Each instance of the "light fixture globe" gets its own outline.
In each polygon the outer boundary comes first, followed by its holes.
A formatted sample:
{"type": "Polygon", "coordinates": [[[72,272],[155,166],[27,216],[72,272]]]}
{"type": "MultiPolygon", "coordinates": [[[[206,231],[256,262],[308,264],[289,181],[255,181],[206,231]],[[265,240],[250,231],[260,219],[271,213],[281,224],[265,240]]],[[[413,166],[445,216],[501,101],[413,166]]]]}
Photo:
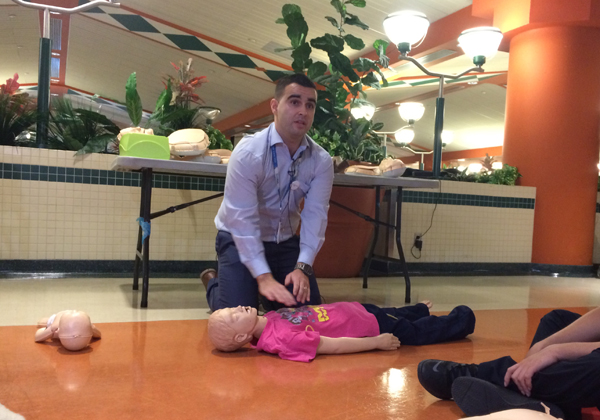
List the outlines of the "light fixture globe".
{"type": "Polygon", "coordinates": [[[395,132],[394,136],[397,143],[404,145],[408,144],[412,142],[415,136],[415,133],[412,127],[408,126],[407,127],[403,127],[395,132]]]}
{"type": "Polygon", "coordinates": [[[353,117],[356,119],[364,118],[368,120],[371,120],[376,110],[376,108],[374,104],[366,102],[361,103],[353,105],[350,110],[353,117]]]}
{"type": "Polygon", "coordinates": [[[486,60],[494,56],[497,52],[503,36],[502,32],[498,28],[492,27],[476,27],[462,32],[458,39],[459,45],[467,55],[473,59],[474,64],[480,66],[484,64],[486,60]]]}
{"type": "Polygon", "coordinates": [[[383,26],[387,37],[396,45],[402,54],[406,54],[411,50],[411,46],[422,40],[426,35],[430,23],[425,14],[414,11],[401,11],[390,14],[383,20],[383,26]]]}
{"type": "Polygon", "coordinates": [[[415,122],[419,120],[423,117],[425,109],[423,104],[416,102],[405,102],[400,104],[398,109],[400,117],[405,121],[410,123],[411,121],[415,122]]]}
{"type": "Polygon", "coordinates": [[[454,132],[452,131],[447,130],[443,130],[441,134],[441,139],[443,144],[447,146],[448,145],[452,143],[454,139],[454,132]]]}

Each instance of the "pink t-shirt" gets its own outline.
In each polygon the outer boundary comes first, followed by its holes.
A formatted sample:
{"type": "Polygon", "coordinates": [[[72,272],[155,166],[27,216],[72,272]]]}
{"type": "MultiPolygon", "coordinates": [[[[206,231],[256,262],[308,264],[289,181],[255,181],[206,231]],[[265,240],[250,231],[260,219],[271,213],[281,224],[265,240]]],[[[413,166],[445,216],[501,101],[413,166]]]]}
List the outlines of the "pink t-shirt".
{"type": "Polygon", "coordinates": [[[259,350],[279,355],[283,359],[307,362],[315,358],[321,335],[327,337],[335,338],[344,337],[370,337],[379,335],[379,325],[374,315],[370,313],[360,304],[356,302],[340,302],[336,303],[294,308],[286,308],[266,313],[267,323],[265,328],[255,347],[259,350]]]}

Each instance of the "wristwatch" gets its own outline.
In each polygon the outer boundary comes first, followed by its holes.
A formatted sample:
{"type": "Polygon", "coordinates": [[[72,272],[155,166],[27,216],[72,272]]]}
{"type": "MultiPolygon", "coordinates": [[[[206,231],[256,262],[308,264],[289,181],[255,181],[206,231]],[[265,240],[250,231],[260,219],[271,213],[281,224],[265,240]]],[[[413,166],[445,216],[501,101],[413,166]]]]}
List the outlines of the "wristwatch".
{"type": "Polygon", "coordinates": [[[298,269],[302,271],[306,276],[312,276],[313,274],[313,268],[308,264],[300,262],[297,262],[294,268],[294,269],[298,269]]]}

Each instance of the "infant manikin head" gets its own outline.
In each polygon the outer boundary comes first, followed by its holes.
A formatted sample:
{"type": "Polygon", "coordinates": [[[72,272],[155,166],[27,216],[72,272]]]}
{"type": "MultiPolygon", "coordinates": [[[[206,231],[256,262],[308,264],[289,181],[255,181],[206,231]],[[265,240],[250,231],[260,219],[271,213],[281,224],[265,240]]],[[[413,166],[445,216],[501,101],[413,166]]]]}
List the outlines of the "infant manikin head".
{"type": "Polygon", "coordinates": [[[236,350],[252,340],[254,329],[258,321],[258,316],[256,308],[239,306],[235,308],[228,308],[220,309],[212,313],[208,322],[208,332],[209,338],[215,347],[220,351],[229,352],[236,350]]]}
{"type": "Polygon", "coordinates": [[[101,333],[91,322],[90,318],[85,312],[74,310],[65,310],[57,313],[49,318],[42,319],[38,323],[38,327],[40,327],[36,333],[35,338],[35,342],[42,342],[48,339],[58,339],[64,348],[71,351],[78,351],[88,346],[92,338],[101,338],[101,333]]]}
{"type": "Polygon", "coordinates": [[[59,322],[58,337],[61,343],[67,350],[76,351],[80,350],[88,346],[93,336],[92,325],[90,318],[86,313],[79,311],[68,311],[62,315],[59,322]]]}

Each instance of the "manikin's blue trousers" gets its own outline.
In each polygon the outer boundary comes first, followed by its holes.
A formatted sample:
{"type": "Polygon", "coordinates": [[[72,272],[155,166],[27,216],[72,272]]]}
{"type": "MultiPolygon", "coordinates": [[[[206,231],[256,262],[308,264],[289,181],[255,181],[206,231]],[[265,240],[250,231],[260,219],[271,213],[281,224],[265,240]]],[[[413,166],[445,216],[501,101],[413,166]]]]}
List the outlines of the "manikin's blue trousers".
{"type": "Polygon", "coordinates": [[[458,306],[451,311],[449,315],[443,316],[430,316],[428,307],[421,302],[415,305],[396,308],[381,308],[371,304],[363,304],[366,310],[374,315],[377,319],[381,333],[391,333],[399,339],[402,345],[426,345],[465,338],[469,334],[473,333],[475,325],[475,317],[471,309],[466,306],[458,306]]]}
{"type": "MultiPolygon", "coordinates": [[[[215,310],[228,307],[247,306],[258,308],[259,298],[258,286],[256,281],[248,270],[240,260],[239,254],[232,237],[229,232],[219,231],[216,238],[216,250],[218,258],[218,276],[212,279],[207,286],[207,300],[211,310],[215,310]]],[[[277,281],[283,284],[287,275],[293,271],[298,258],[300,249],[299,242],[299,237],[295,236],[278,244],[274,242],[263,242],[266,258],[272,274],[277,281]]],[[[309,277],[310,287],[310,300],[303,305],[317,305],[321,303],[320,294],[316,279],[313,274],[309,277]]],[[[268,301],[264,297],[260,297],[265,311],[276,310],[285,306],[277,302],[268,301]]],[[[290,284],[287,288],[291,293],[294,286],[290,284]]]]}

